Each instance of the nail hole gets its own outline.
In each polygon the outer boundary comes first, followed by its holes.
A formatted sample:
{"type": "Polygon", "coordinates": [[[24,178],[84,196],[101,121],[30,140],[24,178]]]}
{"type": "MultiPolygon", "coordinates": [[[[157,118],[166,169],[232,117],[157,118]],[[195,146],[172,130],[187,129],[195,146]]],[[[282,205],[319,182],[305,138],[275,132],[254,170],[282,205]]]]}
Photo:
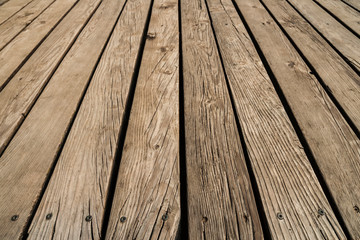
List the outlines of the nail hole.
{"type": "Polygon", "coordinates": [[[20,215],[13,215],[11,218],[12,221],[14,221],[18,220],[19,216],[20,215]]]}
{"type": "Polygon", "coordinates": [[[204,216],[202,220],[205,224],[208,220],[208,218],[204,216]]]}
{"type": "Polygon", "coordinates": [[[50,213],[46,215],[46,219],[49,220],[52,218],[52,213],[50,213]]]}
{"type": "Polygon", "coordinates": [[[93,216],[89,215],[84,219],[88,222],[92,221],[92,217],[93,216]]]}
{"type": "Polygon", "coordinates": [[[279,212],[278,214],[277,212],[277,217],[279,220],[283,220],[284,218],[283,214],[279,212]]]}
{"type": "Polygon", "coordinates": [[[360,213],[360,209],[356,204],[354,207],[355,212],[360,213]]]}
{"type": "Polygon", "coordinates": [[[165,221],[168,219],[168,215],[166,214],[165,213],[162,217],[162,220],[165,221]]]}
{"type": "Polygon", "coordinates": [[[123,215],[120,219],[120,222],[124,223],[125,222],[127,218],[124,216],[123,215]]]}

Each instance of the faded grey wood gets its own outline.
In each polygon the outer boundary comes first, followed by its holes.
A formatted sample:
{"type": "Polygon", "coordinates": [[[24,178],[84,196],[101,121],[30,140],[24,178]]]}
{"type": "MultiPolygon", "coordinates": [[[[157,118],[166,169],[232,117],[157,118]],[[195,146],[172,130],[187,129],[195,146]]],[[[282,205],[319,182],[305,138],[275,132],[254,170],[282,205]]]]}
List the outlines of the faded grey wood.
{"type": "Polygon", "coordinates": [[[188,203],[188,222],[190,239],[262,239],[263,235],[242,148],[228,91],[224,74],[219,57],[204,0],[191,1],[185,0],[181,2],[184,90],[185,135],[188,203]]]}
{"type": "Polygon", "coordinates": [[[0,158],[0,191],[2,195],[0,209],[0,239],[13,239],[20,238],[36,203],[50,169],[58,153],[60,147],[88,83],[98,59],[125,1],[111,0],[104,0],[82,32],[59,67],[16,134],[0,158]],[[13,215],[19,215],[17,221],[10,220],[13,215]]]}
{"type": "Polygon", "coordinates": [[[178,0],[155,0],[153,7],[143,55],[140,68],[124,145],[112,208],[108,227],[105,239],[176,239],[179,230],[180,214],[180,185],[179,162],[179,42],[178,19],[178,0]]]}
{"type": "Polygon", "coordinates": [[[151,1],[129,0],[126,4],[97,68],[91,81],[72,128],[68,136],[52,177],[29,230],[29,239],[56,238],[66,235],[73,239],[86,238],[100,239],[101,235],[102,222],[104,217],[105,205],[108,195],[109,183],[119,143],[119,134],[125,109],[132,77],[134,70],[142,36],[151,1]],[[46,216],[50,212],[54,214],[50,221],[46,220],[46,216]],[[83,220],[89,215],[93,216],[91,223],[83,220]]]}
{"type": "MultiPolygon", "coordinates": [[[[346,226],[354,239],[359,238],[359,216],[354,209],[354,205],[359,205],[360,191],[356,185],[360,180],[360,167],[359,163],[360,155],[360,144],[359,140],[350,128],[315,77],[309,73],[309,69],[291,44],[271,17],[259,2],[253,2],[237,1],[238,5],[254,36],[264,54],[297,121],[308,144],[323,177],[335,201],[346,226]]],[[[281,1],[274,2],[270,1],[264,1],[280,22],[287,14],[291,15],[284,19],[292,19],[302,27],[301,21],[298,21],[292,10],[286,7],[286,3],[281,1]]],[[[291,24],[285,22],[283,27],[290,28],[291,24]]],[[[324,217],[315,213],[314,217],[321,219],[324,217]]],[[[344,240],[345,237],[337,232],[339,238],[344,240]]],[[[297,41],[301,41],[301,35],[297,35],[297,41]]],[[[333,239],[337,236],[328,236],[329,239],[333,239]]],[[[316,207],[322,208],[320,204],[316,207]]],[[[325,218],[328,219],[328,212],[325,218]]],[[[319,58],[323,57],[319,54],[319,58]]]]}

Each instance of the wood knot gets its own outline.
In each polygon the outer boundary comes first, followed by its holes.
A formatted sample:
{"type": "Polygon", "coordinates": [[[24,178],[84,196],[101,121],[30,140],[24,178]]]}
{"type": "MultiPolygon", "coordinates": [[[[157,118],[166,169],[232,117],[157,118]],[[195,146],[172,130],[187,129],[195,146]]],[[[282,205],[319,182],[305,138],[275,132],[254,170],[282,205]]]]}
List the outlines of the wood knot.
{"type": "Polygon", "coordinates": [[[209,220],[208,219],[205,215],[202,219],[202,222],[205,223],[209,220]]]}
{"type": "Polygon", "coordinates": [[[295,64],[293,61],[289,61],[288,64],[289,67],[293,68],[295,64]]]}

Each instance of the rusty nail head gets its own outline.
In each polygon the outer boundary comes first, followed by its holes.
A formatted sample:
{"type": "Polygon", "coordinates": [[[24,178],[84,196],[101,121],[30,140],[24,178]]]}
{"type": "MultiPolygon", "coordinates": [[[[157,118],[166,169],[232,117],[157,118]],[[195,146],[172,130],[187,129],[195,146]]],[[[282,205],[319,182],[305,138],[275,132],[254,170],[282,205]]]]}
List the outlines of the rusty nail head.
{"type": "Polygon", "coordinates": [[[324,210],[320,208],[319,210],[318,208],[318,214],[322,216],[326,214],[325,213],[324,210]]]}
{"type": "Polygon", "coordinates": [[[122,223],[126,221],[126,217],[124,216],[123,215],[120,219],[120,223],[121,221],[122,223]]]}
{"type": "Polygon", "coordinates": [[[277,217],[279,220],[283,220],[284,218],[283,214],[279,212],[278,214],[277,212],[277,217]]]}
{"type": "Polygon", "coordinates": [[[166,214],[165,213],[162,217],[163,222],[164,221],[168,220],[168,215],[166,214]]]}
{"type": "Polygon", "coordinates": [[[19,216],[20,215],[13,215],[11,218],[12,221],[14,221],[18,220],[19,216]]]}
{"type": "Polygon", "coordinates": [[[52,218],[52,213],[50,213],[46,215],[46,219],[49,220],[52,218]]]}
{"type": "Polygon", "coordinates": [[[84,219],[88,222],[90,222],[92,220],[92,216],[90,215],[89,215],[84,219]]]}

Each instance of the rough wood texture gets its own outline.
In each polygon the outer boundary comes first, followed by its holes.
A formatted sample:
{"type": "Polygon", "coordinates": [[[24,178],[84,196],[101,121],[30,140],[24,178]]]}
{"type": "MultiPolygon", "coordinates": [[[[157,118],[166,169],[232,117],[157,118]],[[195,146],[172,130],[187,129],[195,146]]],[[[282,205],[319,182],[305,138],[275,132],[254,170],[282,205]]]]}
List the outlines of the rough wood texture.
{"type": "Polygon", "coordinates": [[[1,2],[0,5],[0,25],[23,8],[27,5],[33,1],[34,0],[10,0],[12,1],[3,0],[1,5],[1,2]]]}
{"type": "Polygon", "coordinates": [[[21,32],[26,26],[30,25],[32,21],[52,4],[55,0],[34,0],[29,4],[14,15],[9,19],[0,25],[0,52],[5,46],[9,42],[21,32]]]}
{"type": "Polygon", "coordinates": [[[178,5],[176,0],[155,0],[153,8],[143,56],[138,78],[126,136],[108,228],[105,239],[175,239],[179,229],[180,215],[179,137],[179,43],[178,20],[178,5]],[[121,221],[121,217],[126,217],[125,222],[121,221]]]}
{"type": "Polygon", "coordinates": [[[0,239],[12,239],[19,238],[25,226],[42,189],[43,185],[68,129],[71,120],[75,113],[82,96],[106,41],[113,27],[123,5],[125,1],[111,0],[104,0],[76,41],[60,66],[39,98],[17,133],[3,154],[0,159],[0,191],[2,195],[0,210],[0,239]],[[17,221],[11,221],[12,215],[19,215],[17,221]]]}
{"type": "MultiPolygon", "coordinates": [[[[345,237],[337,220],[325,196],[309,161],[306,156],[288,117],[265,70],[248,34],[242,24],[238,15],[230,1],[222,1],[222,6],[210,10],[212,16],[217,16],[214,25],[230,86],[234,96],[234,100],[247,147],[250,160],[258,186],[267,221],[270,229],[270,233],[274,239],[341,239],[345,237]],[[326,216],[317,215],[319,208],[326,212],[326,216]]],[[[268,21],[266,12],[259,2],[248,0],[236,1],[241,11],[250,24],[262,29],[264,20],[268,21]]],[[[269,38],[264,36],[265,41],[269,38]]]]}
{"type": "Polygon", "coordinates": [[[316,0],[316,2],[322,6],[334,15],[355,32],[360,35],[360,12],[357,11],[352,8],[340,0],[316,0]]]}
{"type": "Polygon", "coordinates": [[[360,1],[356,0],[341,0],[344,2],[356,9],[358,11],[360,11],[360,1]]]}
{"type": "MultiPolygon", "coordinates": [[[[260,4],[253,4],[254,8],[248,14],[257,18],[251,18],[245,13],[251,7],[243,8],[244,15],[272,70],[306,139],[329,189],[354,240],[359,238],[360,225],[358,213],[354,210],[354,206],[360,206],[360,191],[356,184],[360,181],[360,142],[329,98],[317,79],[309,73],[309,69],[291,44],[282,33],[280,29],[260,4]]],[[[279,1],[264,0],[266,4],[280,22],[284,19],[291,19],[296,22],[296,26],[303,26],[287,3],[279,1]]],[[[311,44],[299,35],[293,35],[295,41],[310,45],[321,46],[321,43],[311,44]]],[[[322,61],[321,58],[326,58],[331,62],[331,57],[323,56],[315,50],[313,54],[320,58],[311,57],[316,61],[322,61]]],[[[294,25],[287,22],[281,24],[287,29],[296,33],[294,25]]],[[[322,67],[317,63],[316,70],[322,67]]],[[[344,82],[338,79],[332,80],[335,81],[344,82]]],[[[304,32],[308,32],[304,29],[300,28],[304,32]]]]}
{"type": "Polygon", "coordinates": [[[96,9],[100,2],[99,0],[90,0],[88,1],[82,1],[72,9],[72,10],[61,22],[51,34],[47,38],[13,78],[5,88],[1,91],[0,96],[1,107],[0,110],[0,155],[26,116],[53,73],[56,69],[82,29],[96,9]]]}
{"type": "Polygon", "coordinates": [[[57,1],[48,8],[25,29],[12,41],[3,49],[0,52],[0,92],[5,85],[10,79],[14,73],[21,65],[32,52],[43,38],[47,36],[49,33],[62,18],[67,12],[77,1],[75,0],[60,0],[62,1],[57,1]]]}
{"type": "Polygon", "coordinates": [[[189,231],[190,239],[262,239],[262,231],[246,166],[235,118],[227,88],[226,81],[217,50],[205,3],[203,0],[194,1],[184,0],[181,5],[182,21],[183,66],[184,80],[186,156],[188,192],[189,231]]]}
{"type": "MultiPolygon", "coordinates": [[[[359,131],[360,129],[360,78],[349,66],[332,48],[287,2],[283,0],[273,1],[275,0],[263,0],[264,3],[304,55],[316,70],[324,83],[356,126],[359,131]]],[[[281,55],[277,55],[279,61],[283,61],[281,55]]],[[[281,47],[281,43],[277,45],[281,47]]]]}
{"type": "Polygon", "coordinates": [[[347,58],[350,63],[360,71],[360,42],[357,36],[352,33],[326,12],[314,2],[311,0],[288,0],[316,29],[323,34],[326,39],[347,58]]]}
{"type": "Polygon", "coordinates": [[[118,22],[106,49],[95,72],[65,144],[49,184],[31,226],[29,233],[29,239],[41,239],[60,238],[67,235],[71,239],[99,239],[104,215],[105,202],[108,196],[109,180],[119,142],[119,134],[134,68],[151,1],[128,0],[118,22]],[[85,222],[85,216],[92,215],[92,222],[85,222]],[[54,214],[49,222],[45,216],[50,213],[54,214]]]}

